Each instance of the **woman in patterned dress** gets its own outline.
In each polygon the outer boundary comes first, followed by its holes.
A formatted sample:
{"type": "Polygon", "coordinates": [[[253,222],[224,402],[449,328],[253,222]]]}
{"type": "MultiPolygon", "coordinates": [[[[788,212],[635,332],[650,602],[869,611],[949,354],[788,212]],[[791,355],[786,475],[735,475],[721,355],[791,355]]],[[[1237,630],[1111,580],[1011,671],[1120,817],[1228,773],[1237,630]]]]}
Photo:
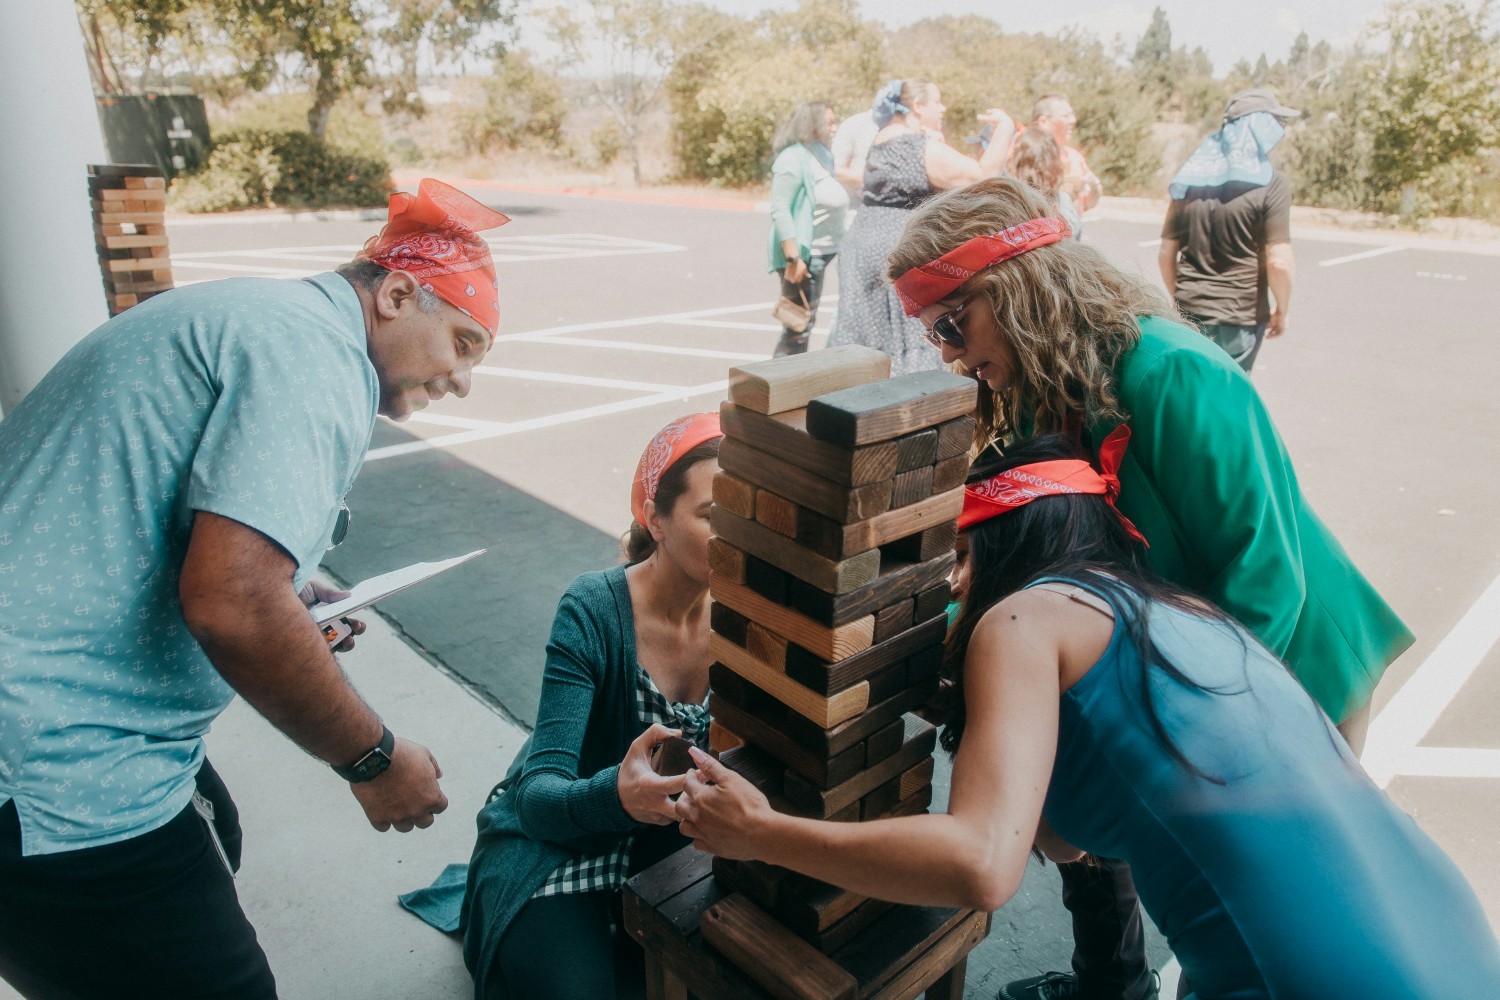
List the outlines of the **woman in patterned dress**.
{"type": "MultiPolygon", "coordinates": [[[[843,242],[838,259],[840,305],[828,345],[863,344],[891,355],[893,375],[942,367],[940,354],[927,343],[921,323],[906,316],[886,277],[886,258],[895,246],[912,210],[931,194],[998,174],[1010,143],[991,143],[978,162],[946,144],[941,131],[945,109],[937,86],[923,79],[893,80],[877,95],[871,110],[879,129],[866,160],[863,202],[843,242]]],[[[979,119],[997,126],[994,134],[1010,136],[1014,131],[1010,117],[993,108],[979,119]]]]}
{"type": "Polygon", "coordinates": [[[549,643],[534,734],[478,818],[479,831],[463,901],[464,958],[475,981],[475,998],[608,998],[638,994],[644,987],[644,963],[639,947],[620,932],[620,889],[625,879],[688,843],[676,832],[673,796],[681,790],[684,778],[659,776],[652,767],[651,751],[671,734],[707,747],[709,670],[708,518],[720,436],[717,412],[676,419],[653,438],[638,467],[632,490],[633,521],[623,543],[628,563],[578,577],[560,600],[549,643]]]}

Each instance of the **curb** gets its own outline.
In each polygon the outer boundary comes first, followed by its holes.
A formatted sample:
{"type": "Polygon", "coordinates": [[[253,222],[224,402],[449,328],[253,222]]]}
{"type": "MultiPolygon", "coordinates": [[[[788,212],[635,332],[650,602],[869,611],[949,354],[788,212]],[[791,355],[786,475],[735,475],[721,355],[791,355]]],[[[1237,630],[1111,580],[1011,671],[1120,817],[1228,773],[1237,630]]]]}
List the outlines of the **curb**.
{"type": "MultiPolygon", "coordinates": [[[[632,203],[665,205],[677,207],[751,213],[768,211],[768,203],[745,197],[677,195],[591,186],[556,185],[471,178],[440,178],[455,187],[537,194],[548,194],[632,203]]],[[[421,172],[397,171],[391,175],[397,184],[414,184],[427,174],[421,172]]]]}

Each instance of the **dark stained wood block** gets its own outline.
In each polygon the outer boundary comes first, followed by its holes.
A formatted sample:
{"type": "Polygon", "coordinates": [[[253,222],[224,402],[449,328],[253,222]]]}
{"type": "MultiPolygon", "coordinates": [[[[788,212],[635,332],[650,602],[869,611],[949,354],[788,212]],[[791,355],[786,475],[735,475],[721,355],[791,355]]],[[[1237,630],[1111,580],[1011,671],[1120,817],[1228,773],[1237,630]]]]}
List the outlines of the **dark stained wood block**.
{"type": "Polygon", "coordinates": [[[946,581],[916,595],[915,612],[916,620],[923,621],[936,616],[942,616],[946,614],[946,609],[952,598],[950,586],[946,581]]]}
{"type": "Polygon", "coordinates": [[[690,741],[678,736],[670,736],[657,744],[652,753],[650,759],[652,768],[658,775],[675,776],[684,774],[695,766],[687,748],[692,745],[690,741]]]}
{"type": "Polygon", "coordinates": [[[911,627],[915,620],[914,616],[915,598],[911,598],[886,607],[876,613],[876,627],[874,642],[878,644],[888,641],[911,627]]]}
{"type": "Polygon", "coordinates": [[[876,579],[880,568],[880,552],[871,550],[859,553],[846,560],[832,560],[817,554],[755,521],[742,518],[721,507],[715,507],[710,514],[711,530],[724,542],[774,565],[796,577],[830,593],[843,593],[865,585],[876,579]]]}
{"type": "Polygon", "coordinates": [[[934,462],[941,462],[955,456],[967,454],[973,444],[976,421],[973,415],[965,415],[945,422],[937,427],[939,436],[934,462]]]}
{"type": "Polygon", "coordinates": [[[888,510],[862,521],[845,524],[811,510],[803,511],[798,521],[798,542],[816,554],[835,560],[843,560],[939,525],[957,517],[962,510],[963,488],[955,488],[895,510],[888,510]]]}
{"type": "Polygon", "coordinates": [[[831,695],[821,695],[796,682],[784,673],[756,659],[745,649],[715,633],[711,633],[709,648],[718,665],[726,667],[767,694],[826,730],[860,714],[869,704],[869,683],[857,684],[831,695]]]}
{"type": "Polygon", "coordinates": [[[900,793],[902,778],[898,776],[881,785],[860,799],[861,817],[862,821],[867,821],[884,815],[897,806],[902,797],[900,793]]]}
{"type": "Polygon", "coordinates": [[[705,941],[736,964],[744,972],[781,1000],[854,1000],[859,984],[853,976],[810,944],[795,935],[743,896],[736,893],[707,908],[701,916],[700,929],[705,941]]]}
{"type": "Polygon", "coordinates": [[[785,767],[773,756],[756,746],[742,745],[719,754],[719,761],[755,786],[770,799],[782,796],[782,783],[785,767]]]}
{"type": "Polygon", "coordinates": [[[721,470],[713,477],[713,503],[743,518],[753,518],[755,510],[755,487],[727,472],[721,470]]]}
{"type": "Polygon", "coordinates": [[[907,676],[908,671],[907,664],[903,661],[881,669],[866,679],[868,686],[868,697],[871,702],[879,702],[897,694],[911,685],[907,676]]]}
{"type": "MultiPolygon", "coordinates": [[[[925,648],[914,654],[906,661],[906,675],[908,684],[917,684],[929,678],[939,676],[943,666],[945,650],[943,645],[936,644],[925,648]]],[[[946,612],[935,620],[943,623],[946,632],[946,612]]]]}
{"type": "Polygon", "coordinates": [[[935,462],[938,443],[938,428],[928,429],[905,435],[895,439],[897,450],[897,474],[925,466],[930,466],[935,462]]]}
{"type": "Polygon", "coordinates": [[[886,481],[856,486],[848,486],[820,477],[774,455],[732,438],[724,438],[720,444],[719,465],[725,472],[842,523],[865,520],[889,508],[892,484],[886,481]]]}
{"type": "Polygon", "coordinates": [[[823,624],[837,626],[874,613],[886,607],[945,583],[955,562],[955,554],[951,552],[923,563],[894,564],[868,585],[840,595],[829,594],[793,577],[784,588],[784,602],[790,607],[823,624]]]}
{"type": "Polygon", "coordinates": [[[755,520],[781,535],[795,539],[798,508],[796,504],[765,489],[758,489],[756,497],[755,520]]]}
{"type": "Polygon", "coordinates": [[[892,904],[881,900],[867,899],[846,917],[817,935],[816,942],[820,949],[826,952],[834,952],[846,946],[863,931],[894,908],[892,904]]]}
{"type": "Polygon", "coordinates": [[[882,560],[890,559],[908,562],[924,562],[946,552],[954,550],[957,536],[957,521],[946,521],[923,531],[886,544],[881,547],[882,560]]]}
{"type": "Polygon", "coordinates": [[[832,662],[819,658],[794,644],[788,645],[784,661],[787,675],[815,691],[828,694],[853,685],[890,666],[901,663],[929,648],[940,649],[946,632],[946,617],[937,617],[924,622],[916,628],[909,628],[897,635],[843,660],[832,662]]]}
{"type": "Polygon", "coordinates": [[[864,747],[862,741],[833,755],[810,751],[785,735],[782,728],[742,708],[724,694],[731,686],[721,674],[733,672],[716,663],[711,669],[711,684],[714,690],[710,706],[715,718],[737,736],[774,757],[791,770],[814,784],[835,785],[858,773],[864,764],[864,747]]]}
{"type": "Polygon", "coordinates": [[[866,769],[833,788],[818,787],[794,772],[788,772],[784,779],[783,794],[794,806],[814,816],[827,816],[857,802],[883,784],[900,776],[930,756],[936,743],[937,730],[931,724],[909,714],[904,720],[905,734],[901,750],[896,754],[866,769]]]}
{"type": "MultiPolygon", "coordinates": [[[[778,604],[788,604],[788,588],[789,574],[767,562],[746,553],[743,585],[763,597],[778,604]]],[[[726,575],[723,579],[735,582],[726,575]]]]}
{"type": "Polygon", "coordinates": [[[805,432],[806,410],[802,408],[771,415],[761,414],[726,401],[720,406],[721,426],[726,436],[737,439],[761,450],[771,452],[787,461],[821,477],[849,487],[889,480],[896,472],[896,442],[882,442],[855,449],[842,448],[814,439],[805,432]]]}
{"type": "Polygon", "coordinates": [[[708,558],[710,573],[724,577],[741,584],[746,583],[746,554],[717,537],[710,537],[708,547],[708,558]]]}
{"type": "Polygon", "coordinates": [[[961,454],[938,462],[933,466],[932,491],[943,492],[964,484],[970,468],[970,463],[967,454],[961,454]]]}
{"type": "Polygon", "coordinates": [[[934,466],[923,466],[916,469],[898,474],[892,481],[892,489],[890,505],[891,509],[901,508],[925,499],[933,494],[934,466]]]}
{"type": "Polygon", "coordinates": [[[711,630],[740,645],[746,644],[749,619],[719,602],[711,602],[711,630]]]}
{"type": "Polygon", "coordinates": [[[868,768],[889,758],[901,750],[906,732],[905,716],[892,721],[865,740],[865,763],[868,768]]]}
{"type": "Polygon", "coordinates": [[[900,436],[975,412],[979,387],[974,380],[940,370],[913,373],[822,395],[808,402],[807,430],[813,438],[846,447],[855,447],[900,436]]]}
{"type": "Polygon", "coordinates": [[[890,372],[890,358],[881,352],[858,345],[844,345],[822,350],[734,367],[729,370],[728,393],[730,402],[762,414],[773,414],[804,407],[816,396],[871,382],[887,380],[890,372]]]}
{"type": "Polygon", "coordinates": [[[796,611],[769,600],[743,585],[736,584],[726,579],[710,576],[710,588],[712,597],[813,653],[830,661],[842,659],[869,647],[873,643],[874,623],[873,614],[836,626],[826,626],[796,611]]]}

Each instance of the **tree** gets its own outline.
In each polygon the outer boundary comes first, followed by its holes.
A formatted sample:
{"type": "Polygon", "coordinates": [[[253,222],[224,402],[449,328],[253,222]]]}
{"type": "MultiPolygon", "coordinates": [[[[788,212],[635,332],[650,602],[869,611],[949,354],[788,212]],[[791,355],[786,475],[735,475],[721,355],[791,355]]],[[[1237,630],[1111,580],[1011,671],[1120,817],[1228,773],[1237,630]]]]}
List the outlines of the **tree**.
{"type": "Polygon", "coordinates": [[[1149,72],[1163,68],[1169,63],[1172,54],[1171,31],[1166,13],[1161,7],[1155,7],[1150,24],[1137,43],[1132,60],[1133,65],[1139,70],[1149,72]]]}
{"type": "MultiPolygon", "coordinates": [[[[499,76],[511,70],[502,63],[507,41],[514,31],[516,0],[391,0],[386,6],[387,14],[375,32],[376,39],[396,58],[396,68],[387,81],[385,108],[388,112],[407,110],[420,115],[424,110],[416,95],[424,54],[436,62],[473,55],[482,60],[494,61],[499,76]],[[477,49],[475,45],[486,29],[500,28],[504,35],[477,49]]],[[[534,71],[524,60],[516,71],[525,74],[534,71]]]]}
{"type": "Polygon", "coordinates": [[[211,11],[203,0],[77,0],[76,7],[84,35],[92,80],[96,91],[107,94],[131,90],[145,91],[151,87],[154,77],[164,81],[168,74],[168,61],[181,54],[180,49],[202,46],[204,34],[212,34],[211,11]],[[133,81],[127,79],[121,65],[131,66],[138,71],[133,81]]]}

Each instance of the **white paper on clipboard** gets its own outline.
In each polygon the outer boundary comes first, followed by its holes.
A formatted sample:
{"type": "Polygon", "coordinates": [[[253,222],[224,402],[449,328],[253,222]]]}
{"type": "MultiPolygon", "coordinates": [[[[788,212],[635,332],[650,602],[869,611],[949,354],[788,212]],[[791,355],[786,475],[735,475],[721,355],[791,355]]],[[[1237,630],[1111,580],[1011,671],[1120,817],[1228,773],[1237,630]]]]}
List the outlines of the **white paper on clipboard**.
{"type": "Polygon", "coordinates": [[[479,549],[463,555],[441,561],[416,563],[363,581],[352,588],[350,596],[335,603],[314,605],[308,609],[317,623],[321,627],[386,598],[394,595],[457,566],[470,561],[485,553],[488,549],[479,549]]]}

